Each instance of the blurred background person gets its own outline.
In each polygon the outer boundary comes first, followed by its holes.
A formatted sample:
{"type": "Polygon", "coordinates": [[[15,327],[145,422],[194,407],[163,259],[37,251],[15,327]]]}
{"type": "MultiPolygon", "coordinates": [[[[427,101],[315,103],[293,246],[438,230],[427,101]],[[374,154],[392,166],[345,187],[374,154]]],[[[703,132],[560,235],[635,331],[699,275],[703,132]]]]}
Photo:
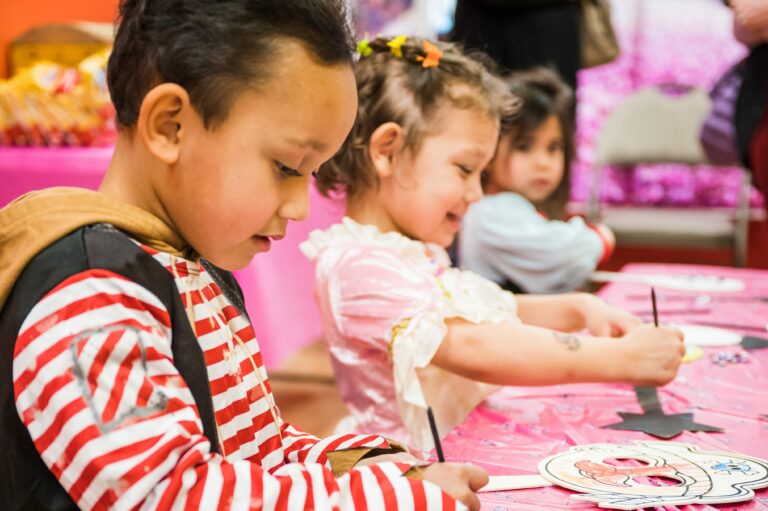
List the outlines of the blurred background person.
{"type": "Polygon", "coordinates": [[[523,70],[538,65],[553,66],[572,89],[576,89],[576,74],[580,67],[581,49],[579,34],[580,2],[571,0],[458,0],[455,12],[455,23],[451,36],[452,40],[463,43],[465,47],[484,50],[505,70],[523,70]]]}

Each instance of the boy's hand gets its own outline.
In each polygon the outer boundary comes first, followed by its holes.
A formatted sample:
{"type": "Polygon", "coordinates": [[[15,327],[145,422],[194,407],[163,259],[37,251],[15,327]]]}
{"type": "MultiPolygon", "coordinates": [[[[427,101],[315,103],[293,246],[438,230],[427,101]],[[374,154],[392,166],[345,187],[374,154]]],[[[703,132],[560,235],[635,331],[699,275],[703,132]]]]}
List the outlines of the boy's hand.
{"type": "Polygon", "coordinates": [[[599,298],[593,295],[584,295],[584,300],[581,309],[584,319],[585,326],[592,335],[604,337],[620,337],[625,335],[632,329],[641,325],[643,320],[628,312],[613,306],[609,305],[599,298]]]}
{"type": "MultiPolygon", "coordinates": [[[[480,504],[475,492],[487,484],[489,479],[485,471],[473,465],[464,463],[433,463],[423,468],[421,478],[439,486],[445,492],[452,497],[460,501],[471,510],[475,511],[480,509],[480,504]]],[[[415,461],[423,463],[423,461],[405,452],[375,456],[361,460],[355,466],[362,466],[386,462],[415,461]]]]}
{"type": "Polygon", "coordinates": [[[423,479],[438,485],[444,492],[463,503],[472,511],[480,510],[480,502],[475,492],[486,485],[489,480],[488,474],[482,469],[473,465],[464,463],[433,463],[424,470],[423,479]]]}
{"type": "Polygon", "coordinates": [[[658,327],[647,324],[634,329],[626,335],[622,341],[626,349],[624,358],[617,362],[623,365],[626,382],[641,386],[662,386],[673,380],[676,375],[685,351],[682,332],[676,328],[658,327]]]}

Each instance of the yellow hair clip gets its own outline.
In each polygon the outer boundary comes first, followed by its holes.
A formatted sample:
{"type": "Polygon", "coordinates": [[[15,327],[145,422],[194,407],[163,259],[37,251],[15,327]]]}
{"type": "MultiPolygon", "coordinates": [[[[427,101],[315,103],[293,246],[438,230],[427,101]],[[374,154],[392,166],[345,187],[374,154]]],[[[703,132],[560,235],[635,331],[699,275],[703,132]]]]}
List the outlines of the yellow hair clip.
{"type": "Polygon", "coordinates": [[[422,68],[428,68],[436,67],[439,65],[441,57],[443,56],[443,52],[434,44],[427,40],[423,40],[423,48],[426,56],[418,56],[416,60],[422,62],[422,68]]]}
{"type": "Polygon", "coordinates": [[[357,42],[357,52],[363,57],[367,57],[369,56],[374,52],[370,45],[368,38],[367,37],[357,42]]]}
{"type": "Polygon", "coordinates": [[[403,58],[402,48],[403,44],[405,44],[407,40],[407,36],[403,35],[400,35],[395,37],[386,44],[391,49],[391,53],[397,58],[403,58]]]}

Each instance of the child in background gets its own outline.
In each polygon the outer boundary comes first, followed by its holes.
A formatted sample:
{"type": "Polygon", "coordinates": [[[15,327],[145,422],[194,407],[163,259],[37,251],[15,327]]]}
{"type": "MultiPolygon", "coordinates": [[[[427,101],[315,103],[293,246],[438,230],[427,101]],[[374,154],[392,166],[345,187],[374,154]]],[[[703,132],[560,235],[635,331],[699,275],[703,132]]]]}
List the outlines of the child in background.
{"type": "Polygon", "coordinates": [[[616,244],[612,232],[604,225],[589,226],[579,216],[562,222],[569,191],[569,169],[573,154],[573,99],[570,89],[550,69],[541,68],[512,74],[506,81],[512,92],[522,100],[520,111],[502,122],[502,132],[495,156],[486,170],[483,199],[468,210],[459,239],[459,255],[461,266],[492,280],[507,290],[530,293],[555,293],[569,291],[582,287],[599,262],[607,260],[616,244]]]}
{"type": "Polygon", "coordinates": [[[306,218],[310,175],[339,149],[355,120],[356,92],[351,64],[354,49],[341,0],[124,0],[120,6],[121,19],[108,67],[108,82],[120,126],[116,149],[99,192],[60,188],[29,194],[0,211],[0,433],[0,509],[398,509],[465,508],[453,496],[476,510],[480,506],[474,491],[488,480],[482,469],[462,464],[439,463],[428,466],[376,435],[337,435],[321,440],[284,423],[275,405],[257,342],[236,282],[226,270],[241,268],[285,234],[288,222],[306,218]]]}
{"type": "Polygon", "coordinates": [[[383,426],[391,437],[409,441],[424,451],[433,446],[425,410],[428,404],[434,409],[439,433],[447,434],[485,397],[502,385],[542,385],[575,382],[627,382],[639,385],[662,385],[674,379],[684,350],[680,331],[640,324],[640,320],[588,294],[517,297],[477,274],[452,268],[444,248],[451,245],[469,205],[482,198],[481,173],[492,159],[498,138],[500,117],[512,115],[513,99],[506,86],[480,63],[450,44],[398,39],[379,39],[359,47],[362,57],[356,66],[359,103],[357,121],[341,150],[319,171],[318,184],[322,193],[346,192],[347,218],[324,231],[314,231],[301,248],[316,265],[316,292],[340,392],[360,427],[383,426]],[[571,334],[586,329],[598,338],[571,334]]]}

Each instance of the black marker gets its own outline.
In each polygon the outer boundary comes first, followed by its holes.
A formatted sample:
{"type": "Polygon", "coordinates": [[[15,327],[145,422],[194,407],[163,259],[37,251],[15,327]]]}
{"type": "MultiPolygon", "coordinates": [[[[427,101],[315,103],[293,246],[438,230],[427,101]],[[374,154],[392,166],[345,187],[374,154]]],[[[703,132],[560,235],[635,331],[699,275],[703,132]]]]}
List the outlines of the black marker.
{"type": "Polygon", "coordinates": [[[427,413],[431,431],[433,438],[438,459],[439,462],[443,462],[445,461],[435,421],[431,407],[427,407],[427,413]]]}

